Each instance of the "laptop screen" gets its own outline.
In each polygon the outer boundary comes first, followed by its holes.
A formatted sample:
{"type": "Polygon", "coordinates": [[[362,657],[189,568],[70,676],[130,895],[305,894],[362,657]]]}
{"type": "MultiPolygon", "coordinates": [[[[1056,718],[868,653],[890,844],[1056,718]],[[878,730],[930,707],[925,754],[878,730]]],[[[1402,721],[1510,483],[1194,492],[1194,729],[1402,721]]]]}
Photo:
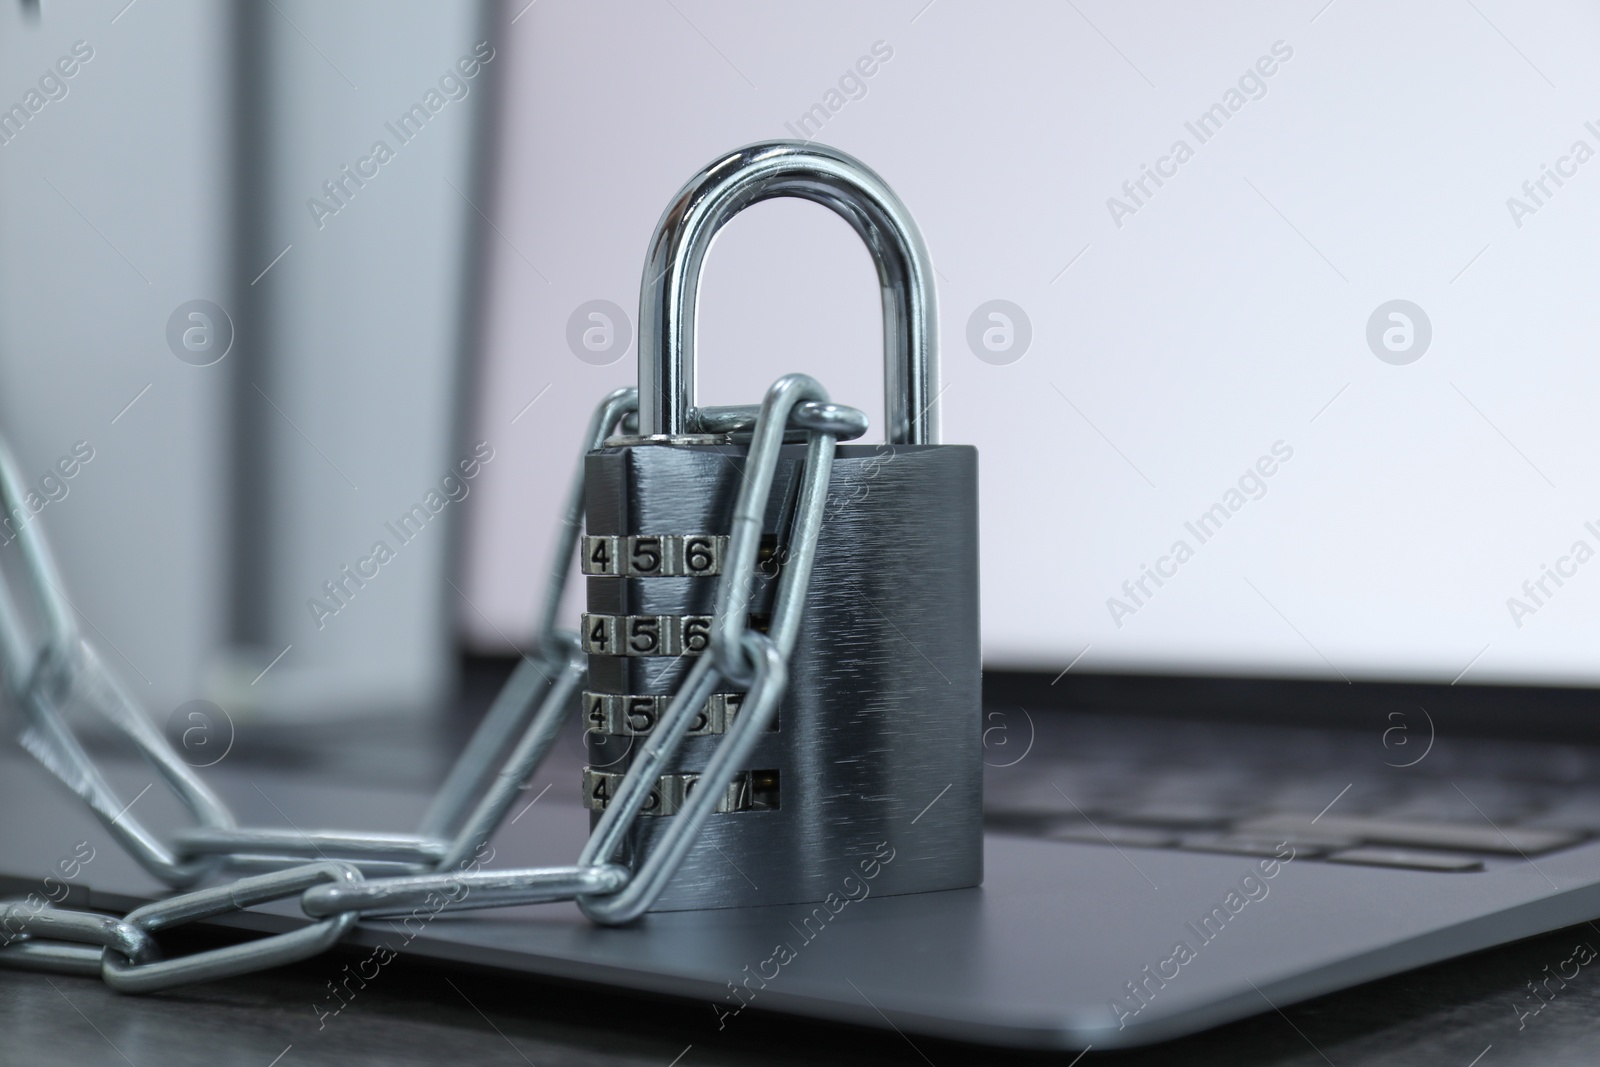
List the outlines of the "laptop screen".
{"type": "MultiPolygon", "coordinates": [[[[885,177],[919,221],[939,274],[943,440],[980,449],[983,647],[988,668],[1558,684],[1600,681],[1600,476],[1590,460],[1600,388],[1593,264],[1600,206],[1600,76],[1590,59],[1600,15],[1592,6],[1425,3],[1379,10],[1355,2],[975,5],[910,0],[887,5],[541,5],[507,13],[506,66],[476,414],[482,437],[506,445],[475,496],[467,540],[468,632],[485,649],[530,630],[556,506],[589,409],[605,390],[635,381],[638,286],[648,238],[681,183],[724,150],[765,138],[815,139],[854,154],[885,177]]],[[[804,369],[882,426],[881,332],[877,280],[857,236],[822,206],[783,200],[757,205],[728,225],[707,261],[698,319],[701,402],[753,402],[779,373],[804,369]]]]}

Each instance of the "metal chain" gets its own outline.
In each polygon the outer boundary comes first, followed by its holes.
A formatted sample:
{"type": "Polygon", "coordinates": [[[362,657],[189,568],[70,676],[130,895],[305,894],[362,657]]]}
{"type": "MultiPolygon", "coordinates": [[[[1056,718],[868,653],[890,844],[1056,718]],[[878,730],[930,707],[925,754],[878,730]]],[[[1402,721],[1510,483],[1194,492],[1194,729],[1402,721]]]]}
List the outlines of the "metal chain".
{"type": "MultiPolygon", "coordinates": [[[[111,987],[130,994],[236,975],[311,957],[336,943],[359,918],[576,900],[593,922],[618,925],[642,916],[669,882],[716,803],[767,726],[782,694],[810,580],[837,442],[866,432],[864,413],[829,403],[825,389],[805,374],[779,378],[760,405],[705,409],[695,415],[701,431],[752,437],[717,598],[713,636],[597,823],[575,866],[483,871],[475,858],[553,744],[587,668],[577,636],[555,626],[579,535],[584,487],[582,454],[568,496],[540,619],[535,655],[524,655],[439,789],[414,835],[239,828],[223,804],[180,759],[78,633],[47,543],[34,522],[23,523],[16,536],[44,637],[36,646],[26,639],[20,607],[0,580],[0,666],[26,718],[21,745],[83,800],[144,868],[176,889],[192,886],[223,866],[269,872],[167,898],[118,918],[91,912],[0,902],[0,966],[102,976],[111,987]],[[634,871],[614,861],[660,773],[676,752],[698,709],[724,679],[748,691],[740,714],[717,747],[679,814],[634,871]],[[198,824],[175,835],[172,851],[131,817],[74,735],[63,711],[82,705],[108,719],[155,767],[198,824]],[[808,445],[795,519],[768,634],[746,630],[746,616],[765,512],[781,448],[790,430],[803,431],[808,445]],[[161,929],[294,895],[313,924],[295,931],[174,959],[162,959],[153,935],[161,929]]],[[[589,423],[583,455],[598,447],[638,409],[638,391],[629,387],[607,395],[589,423]]],[[[0,504],[12,515],[20,501],[15,464],[0,441],[0,504]]]]}
{"type": "Polygon", "coordinates": [[[62,712],[76,705],[87,705],[130,739],[201,826],[221,828],[234,826],[227,808],[176,754],[79,633],[50,549],[21,494],[22,481],[8,448],[0,441],[0,506],[6,519],[22,515],[14,536],[26,573],[33,614],[43,620],[45,636],[35,649],[25,638],[22,610],[5,582],[0,582],[0,650],[5,676],[28,722],[18,739],[24,748],[90,806],[105,827],[142,866],[166,883],[178,887],[194,884],[215,869],[216,860],[181,861],[135,818],[100,773],[68,725],[62,712]]]}

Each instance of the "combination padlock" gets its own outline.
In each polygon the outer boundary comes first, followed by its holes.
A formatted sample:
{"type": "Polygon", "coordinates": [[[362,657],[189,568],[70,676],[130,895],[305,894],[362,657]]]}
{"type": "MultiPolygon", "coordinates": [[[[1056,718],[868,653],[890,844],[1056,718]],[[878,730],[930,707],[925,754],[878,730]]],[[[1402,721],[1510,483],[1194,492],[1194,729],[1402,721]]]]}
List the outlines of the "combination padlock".
{"type": "MultiPolygon", "coordinates": [[[[881,281],[884,317],[886,442],[837,447],[807,594],[778,713],[727,786],[654,908],[672,910],[818,901],[851,894],[847,880],[871,865],[873,895],[974,887],[982,878],[977,455],[973,447],[938,444],[936,300],[931,262],[915,223],[882,178],[848,155],[813,143],[769,142],[745,147],[713,163],[684,186],[658,223],[641,283],[638,434],[611,439],[585,457],[586,532],[580,551],[588,604],[581,631],[589,669],[582,704],[590,766],[584,771],[584,798],[597,820],[697,656],[705,654],[747,452],[736,433],[710,432],[740,424],[733,411],[695,408],[693,347],[697,290],[703,259],[718,229],[749,204],[785,195],[823,203],[845,218],[868,245],[881,281]]],[[[726,683],[699,708],[687,735],[631,826],[619,860],[632,864],[664,832],[740,707],[741,693],[726,683]]],[[[762,526],[761,568],[748,602],[750,627],[764,628],[786,563],[806,446],[782,445],[762,526]]]]}

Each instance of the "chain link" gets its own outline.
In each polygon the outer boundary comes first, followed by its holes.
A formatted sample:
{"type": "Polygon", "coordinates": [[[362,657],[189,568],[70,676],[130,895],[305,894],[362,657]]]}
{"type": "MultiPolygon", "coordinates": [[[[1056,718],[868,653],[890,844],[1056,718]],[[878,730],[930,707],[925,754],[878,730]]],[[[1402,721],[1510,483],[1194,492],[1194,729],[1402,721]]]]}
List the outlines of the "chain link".
{"type": "MultiPolygon", "coordinates": [[[[415,834],[239,828],[223,804],[180,759],[78,633],[47,543],[33,521],[16,532],[42,640],[30,644],[10,587],[0,580],[0,664],[27,721],[19,741],[43,766],[75,792],[144,868],[176,889],[192,886],[223,866],[267,872],[165,898],[118,918],[91,912],[0,903],[0,966],[98,975],[119,992],[140,993],[241,974],[306,958],[335,944],[359,918],[576,900],[591,920],[608,925],[629,922],[650,909],[777,709],[806,598],[837,442],[865,433],[866,416],[833,403],[816,380],[795,373],[777,380],[759,407],[712,408],[695,414],[703,433],[750,434],[750,449],[718,590],[711,646],[691,669],[594,828],[576,866],[479,871],[474,860],[552,746],[587,672],[577,634],[555,626],[582,526],[583,458],[568,492],[533,654],[523,656],[436,794],[415,834]],[[716,748],[677,817],[633,871],[616,861],[628,831],[701,707],[724,680],[748,690],[741,712],[716,748]],[[68,726],[66,711],[79,706],[98,713],[134,743],[197,823],[177,833],[171,851],[131,816],[68,726]],[[799,500],[768,634],[747,630],[746,619],[765,512],[782,444],[796,430],[808,441],[799,500]],[[162,929],[297,895],[311,926],[174,959],[162,959],[153,935],[162,929]]],[[[595,449],[639,411],[637,389],[609,393],[590,420],[582,454],[595,449]]],[[[20,501],[15,463],[0,441],[0,504],[12,515],[20,501]]]]}
{"type": "MultiPolygon", "coordinates": [[[[80,637],[51,552],[36,519],[23,518],[15,532],[35,613],[44,620],[45,637],[35,648],[29,644],[22,623],[23,614],[7,583],[0,582],[0,639],[6,678],[28,722],[19,738],[21,745],[88,805],[106,828],[145,869],[171,886],[193,885],[217,867],[216,859],[182,862],[134,817],[93,763],[67,722],[66,711],[79,706],[102,717],[134,744],[177,798],[202,827],[225,828],[235,825],[227,808],[173,751],[123,686],[80,637]]],[[[32,515],[24,505],[17,468],[8,448],[0,441],[0,507],[6,517],[32,515]]]]}
{"type": "MultiPolygon", "coordinates": [[[[101,975],[106,983],[122,993],[146,993],[193,982],[217,980],[302,960],[321,953],[341,939],[358,920],[357,912],[345,912],[292,931],[177,958],[140,962],[110,951],[103,954],[101,975]]],[[[250,877],[155,902],[129,912],[125,921],[149,934],[184,923],[206,919],[301,893],[320,882],[355,883],[363,878],[353,864],[325,861],[250,877]]]]}
{"type": "Polygon", "coordinates": [[[96,913],[59,909],[47,906],[31,909],[24,903],[11,903],[0,906],[0,966],[92,976],[100,974],[101,962],[105,949],[111,949],[132,961],[146,961],[154,956],[157,948],[148,934],[130,921],[96,913]]]}

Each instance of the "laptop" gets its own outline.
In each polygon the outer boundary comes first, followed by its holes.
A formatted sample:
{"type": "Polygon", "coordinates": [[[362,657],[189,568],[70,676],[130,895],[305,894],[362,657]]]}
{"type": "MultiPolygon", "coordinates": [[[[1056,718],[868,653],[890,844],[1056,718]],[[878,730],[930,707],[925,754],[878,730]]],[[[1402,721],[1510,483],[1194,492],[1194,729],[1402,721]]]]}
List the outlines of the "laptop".
{"type": "MultiPolygon", "coordinates": [[[[334,977],[351,956],[380,952],[682,999],[718,1032],[752,1008],[1009,1047],[1096,1050],[1155,1042],[1600,915],[1600,746],[1582,730],[1560,731],[1588,695],[1511,689],[1424,694],[1419,687],[1361,687],[1367,710],[1336,724],[1319,687],[1085,676],[1052,706],[1046,676],[990,675],[985,708],[985,875],[981,888],[881,897],[859,880],[839,911],[812,904],[653,913],[627,928],[595,927],[570,903],[361,923],[326,965],[334,977]],[[1287,726],[1248,714],[1281,701],[1314,709],[1322,725],[1287,726]],[[1474,711],[1501,712],[1531,706],[1512,736],[1483,733],[1474,711]],[[1187,694],[1189,715],[1172,715],[1172,698],[1187,694]]],[[[425,809],[440,773],[431,729],[299,728],[281,734],[245,727],[227,758],[202,772],[247,825],[409,831],[425,809]]],[[[33,816],[0,825],[0,893],[32,894],[64,856],[90,857],[65,881],[64,906],[122,912],[167,892],[115,845],[96,820],[30,759],[13,749],[1,759],[0,803],[33,816]]],[[[586,750],[574,723],[493,839],[489,868],[571,862],[590,825],[577,788],[586,750]]],[[[163,833],[185,821],[139,761],[95,745],[111,782],[163,833]]],[[[217,927],[259,936],[305,924],[291,904],[211,919],[217,927]]],[[[465,727],[505,667],[478,660],[460,718],[465,727]]]]}
{"type": "MultiPolygon", "coordinates": [[[[1422,7],[1371,18],[1344,3],[1287,12],[1241,4],[1165,13],[1159,32],[1128,11],[1021,4],[1003,13],[921,4],[892,15],[845,9],[799,66],[771,50],[811,26],[775,13],[697,25],[665,8],[647,34],[602,9],[530,10],[515,28],[525,39],[504,114],[544,156],[506,155],[500,185],[527,207],[492,263],[484,419],[509,427],[554,375],[569,398],[524,422],[536,445],[497,464],[472,505],[502,515],[514,493],[556,499],[566,471],[538,457],[569,454],[587,404],[632,371],[527,357],[526,337],[552,335],[588,300],[633,301],[644,239],[673,189],[716,151],[763,136],[817,136],[855,153],[884,175],[917,214],[938,265],[945,320],[946,439],[979,445],[983,484],[985,871],[981,887],[912,896],[861,895],[836,911],[803,905],[654,913],[628,928],[597,928],[567,903],[355,928],[349,946],[689,1000],[720,1030],[751,1008],[1020,1048],[1101,1049],[1157,1042],[1380,977],[1600,917],[1600,744],[1591,725],[1600,673],[1585,566],[1600,545],[1588,453],[1587,238],[1600,217],[1581,175],[1600,139],[1566,103],[1600,88],[1574,44],[1600,33],[1593,20],[1508,25],[1491,10],[1422,7]],[[602,182],[559,167],[597,131],[638,130],[636,83],[675,86],[674,111],[699,117],[602,182]],[[534,106],[551,85],[590,86],[582,111],[534,106]],[[519,246],[564,265],[546,289],[529,285],[519,246]],[[766,95],[744,95],[745,66],[760,70],[766,95]],[[597,55],[573,39],[619,42],[597,55]]],[[[814,372],[840,400],[875,409],[877,301],[846,229],[775,204],[718,243],[702,316],[708,402],[747,401],[781,370],[814,372]],[[823,306],[838,345],[769,325],[823,306]],[[775,270],[824,279],[786,305],[762,288],[775,270]],[[772,343],[754,369],[727,356],[760,330],[772,343]]],[[[437,744],[395,726],[341,747],[313,731],[276,763],[247,743],[204,773],[248,825],[411,830],[440,775],[399,776],[371,747],[437,744]],[[331,750],[366,754],[362,774],[321,762],[331,750]]],[[[27,892],[81,841],[94,851],[65,902],[123,910],[162,891],[32,764],[8,752],[0,785],[6,810],[38,813],[0,825],[5,890],[27,892]]],[[[585,757],[576,733],[562,741],[494,842],[494,866],[571,862],[589,829],[576,787],[585,757]]],[[[532,599],[517,584],[543,567],[544,546],[505,522],[477,525],[465,592],[488,609],[468,637],[488,648],[532,599]]],[[[212,920],[252,933],[288,929],[305,919],[282,907],[212,920]]],[[[131,797],[150,779],[130,762],[107,773],[131,797]]],[[[153,827],[180,825],[155,792],[139,802],[153,827]]]]}

